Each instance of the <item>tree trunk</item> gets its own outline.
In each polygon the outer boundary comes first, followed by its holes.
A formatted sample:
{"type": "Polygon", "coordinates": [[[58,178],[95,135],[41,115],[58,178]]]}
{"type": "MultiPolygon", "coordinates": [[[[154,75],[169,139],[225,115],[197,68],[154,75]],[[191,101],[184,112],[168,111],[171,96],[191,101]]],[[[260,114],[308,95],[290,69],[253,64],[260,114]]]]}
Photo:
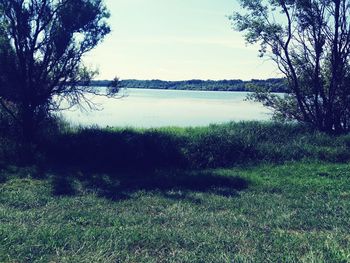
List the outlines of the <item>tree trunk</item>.
{"type": "Polygon", "coordinates": [[[36,139],[35,121],[34,114],[29,106],[25,107],[23,107],[22,112],[21,134],[21,143],[22,147],[21,162],[24,165],[32,165],[35,159],[34,157],[35,155],[33,147],[35,143],[36,139]]]}

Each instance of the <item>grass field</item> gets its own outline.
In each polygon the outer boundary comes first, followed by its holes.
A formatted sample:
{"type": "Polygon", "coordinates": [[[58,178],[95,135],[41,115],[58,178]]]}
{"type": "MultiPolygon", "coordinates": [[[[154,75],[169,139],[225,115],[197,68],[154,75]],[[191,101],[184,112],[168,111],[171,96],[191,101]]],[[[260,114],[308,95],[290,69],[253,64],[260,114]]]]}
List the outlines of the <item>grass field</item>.
{"type": "Polygon", "coordinates": [[[41,178],[32,177],[33,169],[6,168],[1,172],[0,197],[0,262],[318,262],[350,262],[350,164],[337,164],[296,162],[279,165],[261,165],[252,167],[193,171],[157,172],[153,174],[113,175],[108,174],[86,175],[82,172],[63,177],[54,174],[41,178]]]}

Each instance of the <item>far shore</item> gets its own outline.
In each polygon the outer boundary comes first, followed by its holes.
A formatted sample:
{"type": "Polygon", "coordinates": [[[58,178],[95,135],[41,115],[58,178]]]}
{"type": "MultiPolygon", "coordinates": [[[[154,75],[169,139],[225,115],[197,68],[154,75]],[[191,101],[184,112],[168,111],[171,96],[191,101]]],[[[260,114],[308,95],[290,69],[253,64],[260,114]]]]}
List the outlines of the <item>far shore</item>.
{"type": "MultiPolygon", "coordinates": [[[[191,80],[175,81],[153,80],[137,80],[133,79],[125,80],[120,80],[120,88],[127,88],[163,90],[182,90],[205,91],[215,91],[238,92],[250,92],[254,91],[254,87],[260,87],[268,89],[272,92],[277,93],[287,93],[288,89],[284,79],[280,78],[272,78],[263,80],[255,79],[249,81],[237,80],[191,80]]],[[[102,87],[106,87],[112,82],[109,80],[95,80],[90,83],[91,86],[102,87]]]]}

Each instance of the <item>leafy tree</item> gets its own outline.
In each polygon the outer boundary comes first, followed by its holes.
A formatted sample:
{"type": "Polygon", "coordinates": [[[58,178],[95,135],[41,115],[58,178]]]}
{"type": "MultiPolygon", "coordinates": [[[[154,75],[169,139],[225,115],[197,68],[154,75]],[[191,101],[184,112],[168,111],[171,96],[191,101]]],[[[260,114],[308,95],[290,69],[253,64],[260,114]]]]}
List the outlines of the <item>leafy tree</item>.
{"type": "MultiPolygon", "coordinates": [[[[66,107],[85,104],[92,105],[87,94],[99,92],[89,85],[90,81],[98,72],[87,69],[82,63],[83,56],[101,42],[110,31],[107,21],[110,15],[102,0],[0,0],[0,50],[0,103],[2,110],[12,117],[22,130],[23,138],[28,141],[32,140],[41,123],[54,112],[62,108],[63,102],[66,107]]],[[[106,93],[110,95],[115,93],[119,90],[112,86],[112,92],[106,93]]]]}
{"type": "Polygon", "coordinates": [[[280,70],[286,77],[289,89],[289,93],[283,98],[272,94],[266,89],[258,89],[254,96],[255,99],[274,109],[277,117],[285,119],[290,119],[308,123],[320,130],[332,133],[339,133],[349,131],[350,127],[350,76],[349,65],[350,43],[350,0],[240,0],[243,11],[230,17],[237,30],[245,33],[245,38],[248,43],[260,43],[260,56],[267,56],[275,62],[280,70]]]}

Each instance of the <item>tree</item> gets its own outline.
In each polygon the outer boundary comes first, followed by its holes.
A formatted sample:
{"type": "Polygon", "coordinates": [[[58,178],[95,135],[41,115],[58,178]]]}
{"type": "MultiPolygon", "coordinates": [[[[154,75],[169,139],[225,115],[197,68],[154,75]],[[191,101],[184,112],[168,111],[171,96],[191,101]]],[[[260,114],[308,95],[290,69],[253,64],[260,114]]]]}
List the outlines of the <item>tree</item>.
{"type": "MultiPolygon", "coordinates": [[[[91,107],[92,103],[86,94],[99,92],[89,85],[90,81],[98,72],[87,69],[82,63],[83,56],[101,42],[110,31],[107,21],[110,15],[102,0],[0,0],[0,103],[1,109],[14,119],[21,129],[23,137],[26,141],[32,141],[40,124],[54,112],[61,109],[63,100],[66,106],[80,105],[85,102],[91,107]]],[[[108,92],[109,96],[119,91],[114,87],[112,92],[108,92]]]]}
{"type": "Polygon", "coordinates": [[[245,32],[245,38],[248,43],[260,43],[260,56],[267,56],[275,62],[280,70],[285,76],[288,84],[289,92],[284,98],[271,94],[268,90],[258,89],[254,96],[255,99],[274,109],[275,115],[283,119],[296,120],[310,124],[317,129],[331,133],[338,133],[350,131],[350,69],[349,65],[350,43],[350,0],[239,0],[244,11],[237,13],[230,17],[238,31],[245,32]]]}

